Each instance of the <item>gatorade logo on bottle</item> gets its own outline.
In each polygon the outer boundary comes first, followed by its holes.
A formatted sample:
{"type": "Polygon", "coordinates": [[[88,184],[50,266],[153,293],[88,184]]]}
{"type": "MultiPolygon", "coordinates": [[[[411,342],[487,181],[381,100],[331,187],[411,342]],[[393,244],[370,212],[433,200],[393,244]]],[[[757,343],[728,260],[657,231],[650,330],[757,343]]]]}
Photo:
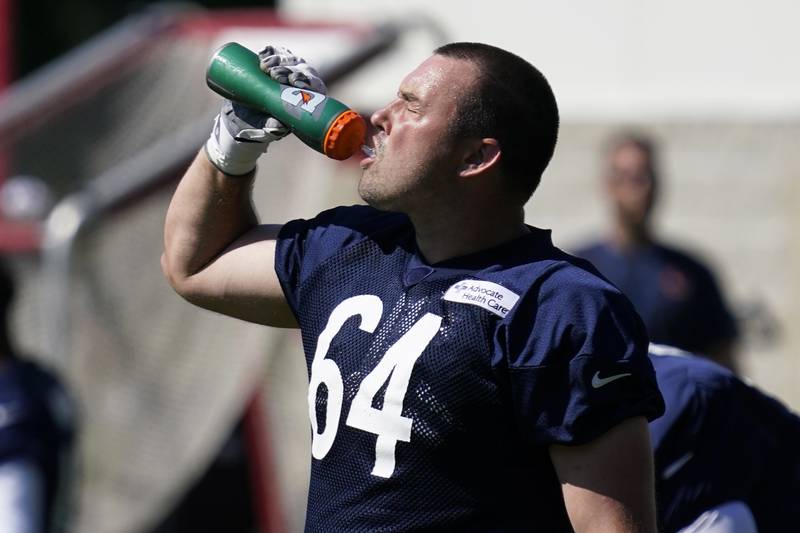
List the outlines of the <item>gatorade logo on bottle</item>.
{"type": "Polygon", "coordinates": [[[288,126],[301,141],[313,149],[333,159],[342,160],[349,158],[363,145],[367,127],[364,118],[344,104],[336,99],[317,92],[281,84],[260,70],[258,55],[237,43],[228,43],[215,52],[206,73],[207,84],[212,89],[225,97],[273,116],[288,126]]]}
{"type": "Polygon", "coordinates": [[[281,93],[281,100],[293,106],[298,107],[312,114],[315,110],[327,97],[323,94],[305,90],[294,87],[288,86],[281,93]]]}

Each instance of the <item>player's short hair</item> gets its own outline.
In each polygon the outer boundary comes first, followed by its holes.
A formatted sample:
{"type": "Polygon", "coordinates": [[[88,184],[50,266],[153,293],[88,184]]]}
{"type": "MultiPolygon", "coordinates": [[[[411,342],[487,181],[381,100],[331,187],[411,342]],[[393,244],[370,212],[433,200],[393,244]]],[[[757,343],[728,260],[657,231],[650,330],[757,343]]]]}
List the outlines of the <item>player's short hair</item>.
{"type": "Polygon", "coordinates": [[[512,53],[487,44],[466,42],[458,42],[445,45],[434,50],[434,54],[469,61],[476,65],[481,73],[475,88],[459,105],[458,114],[450,127],[450,132],[458,137],[494,138],[498,141],[502,152],[500,163],[503,173],[509,177],[514,190],[519,191],[526,202],[540,183],[542,174],[552,158],[557,140],[559,124],[559,115],[556,100],[549,83],[541,72],[528,62],[512,53]]]}

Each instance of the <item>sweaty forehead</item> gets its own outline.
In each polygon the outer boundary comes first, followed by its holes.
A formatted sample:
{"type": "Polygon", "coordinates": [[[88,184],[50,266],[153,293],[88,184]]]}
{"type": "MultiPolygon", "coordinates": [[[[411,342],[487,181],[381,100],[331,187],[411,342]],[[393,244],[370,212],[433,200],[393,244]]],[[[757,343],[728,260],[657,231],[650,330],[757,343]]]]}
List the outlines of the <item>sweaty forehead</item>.
{"type": "Polygon", "coordinates": [[[467,61],[435,54],[427,59],[403,79],[399,87],[400,92],[412,95],[419,99],[422,103],[448,96],[456,100],[467,90],[471,87],[478,75],[478,67],[467,61]]]}

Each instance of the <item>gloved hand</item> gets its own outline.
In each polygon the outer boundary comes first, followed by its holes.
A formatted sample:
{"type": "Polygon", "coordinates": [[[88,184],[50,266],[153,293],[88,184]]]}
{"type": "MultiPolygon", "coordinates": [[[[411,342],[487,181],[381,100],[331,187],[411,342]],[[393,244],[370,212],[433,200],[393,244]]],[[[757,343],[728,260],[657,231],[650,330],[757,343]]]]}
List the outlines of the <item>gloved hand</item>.
{"type": "MultiPolygon", "coordinates": [[[[247,174],[253,170],[259,157],[267,150],[269,143],[282,138],[289,133],[290,129],[273,117],[267,114],[229,100],[225,100],[221,110],[215,119],[211,135],[205,146],[209,160],[220,170],[226,174],[237,176],[247,174]]],[[[309,65],[301,58],[294,55],[287,48],[267,46],[259,54],[260,68],[277,82],[326,94],[327,88],[314,68],[309,65]]]]}

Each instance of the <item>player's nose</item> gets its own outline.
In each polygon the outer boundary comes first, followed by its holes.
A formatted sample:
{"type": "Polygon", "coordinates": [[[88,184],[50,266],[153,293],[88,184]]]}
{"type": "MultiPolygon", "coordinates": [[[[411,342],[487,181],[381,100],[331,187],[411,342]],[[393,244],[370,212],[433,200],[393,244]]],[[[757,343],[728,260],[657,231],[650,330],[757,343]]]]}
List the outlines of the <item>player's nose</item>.
{"type": "Polygon", "coordinates": [[[375,128],[388,134],[390,128],[389,111],[389,104],[377,110],[371,115],[370,120],[371,123],[375,128]]]}

